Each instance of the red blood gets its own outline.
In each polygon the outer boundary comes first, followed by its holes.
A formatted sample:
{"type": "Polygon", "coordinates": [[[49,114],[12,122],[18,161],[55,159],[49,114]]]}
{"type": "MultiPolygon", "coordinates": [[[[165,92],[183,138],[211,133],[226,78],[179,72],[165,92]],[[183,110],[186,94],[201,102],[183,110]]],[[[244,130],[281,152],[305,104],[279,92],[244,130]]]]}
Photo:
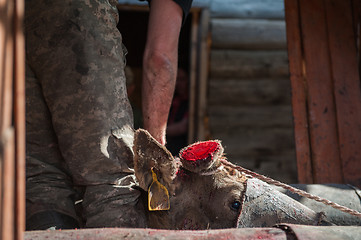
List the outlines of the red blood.
{"type": "Polygon", "coordinates": [[[185,160],[190,161],[194,161],[203,160],[209,158],[211,159],[209,160],[213,160],[214,153],[219,150],[220,146],[219,147],[219,143],[212,141],[205,141],[207,142],[203,142],[197,143],[187,148],[187,149],[183,151],[181,157],[185,160]]]}

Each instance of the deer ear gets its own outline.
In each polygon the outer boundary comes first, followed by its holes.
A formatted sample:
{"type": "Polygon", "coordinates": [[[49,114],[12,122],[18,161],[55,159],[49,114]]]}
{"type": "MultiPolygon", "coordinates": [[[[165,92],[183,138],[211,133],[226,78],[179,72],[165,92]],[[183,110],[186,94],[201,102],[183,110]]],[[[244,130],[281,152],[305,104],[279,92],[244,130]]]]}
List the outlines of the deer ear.
{"type": "Polygon", "coordinates": [[[143,129],[139,129],[135,132],[133,149],[134,151],[134,166],[135,174],[140,186],[143,190],[148,191],[149,188],[153,181],[152,171],[156,174],[158,181],[163,185],[169,190],[171,190],[171,184],[176,172],[176,167],[174,159],[171,153],[162,145],[149,134],[150,133],[143,129]]]}
{"type": "Polygon", "coordinates": [[[184,168],[192,172],[198,173],[199,172],[204,172],[214,167],[218,167],[220,163],[219,160],[223,153],[223,148],[220,141],[214,140],[215,141],[210,141],[198,142],[190,145],[184,148],[180,152],[180,159],[184,168]]]}

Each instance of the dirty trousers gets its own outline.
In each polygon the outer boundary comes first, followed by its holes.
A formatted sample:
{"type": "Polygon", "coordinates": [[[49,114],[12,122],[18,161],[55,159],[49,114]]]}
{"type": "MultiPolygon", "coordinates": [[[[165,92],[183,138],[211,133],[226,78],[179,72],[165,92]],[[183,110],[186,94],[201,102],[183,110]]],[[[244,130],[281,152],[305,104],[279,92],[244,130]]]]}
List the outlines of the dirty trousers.
{"type": "Polygon", "coordinates": [[[122,48],[122,37],[116,27],[118,20],[118,13],[115,5],[106,0],[58,0],[52,1],[26,0],[25,20],[26,52],[26,133],[27,155],[26,188],[27,220],[34,214],[50,210],[78,218],[74,208],[75,194],[74,186],[85,189],[82,205],[86,227],[145,227],[144,211],[138,200],[140,194],[138,190],[134,189],[135,179],[132,167],[133,163],[133,124],[131,107],[127,98],[124,73],[124,58],[122,48]]]}

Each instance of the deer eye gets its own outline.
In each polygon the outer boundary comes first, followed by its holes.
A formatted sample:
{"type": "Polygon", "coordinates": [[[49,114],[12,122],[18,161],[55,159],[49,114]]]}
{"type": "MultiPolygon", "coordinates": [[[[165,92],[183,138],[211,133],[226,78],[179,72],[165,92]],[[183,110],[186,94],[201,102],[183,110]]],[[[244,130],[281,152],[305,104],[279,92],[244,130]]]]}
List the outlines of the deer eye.
{"type": "Polygon", "coordinates": [[[231,205],[231,209],[235,211],[238,211],[240,209],[241,205],[242,204],[238,201],[234,201],[231,205]]]}

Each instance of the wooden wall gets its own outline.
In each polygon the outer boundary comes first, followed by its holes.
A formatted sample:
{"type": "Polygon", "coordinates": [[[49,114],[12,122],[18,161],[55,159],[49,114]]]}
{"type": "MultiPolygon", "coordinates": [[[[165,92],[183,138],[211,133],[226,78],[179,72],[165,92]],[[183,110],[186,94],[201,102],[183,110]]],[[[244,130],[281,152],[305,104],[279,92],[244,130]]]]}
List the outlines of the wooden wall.
{"type": "Polygon", "coordinates": [[[212,43],[211,48],[208,100],[209,130],[212,138],[222,140],[228,159],[237,164],[282,181],[290,183],[297,182],[297,175],[292,116],[291,95],[284,14],[284,5],[283,0],[226,0],[214,0],[210,2],[212,43]]]}
{"type": "Polygon", "coordinates": [[[287,17],[287,29],[293,99],[299,180],[303,183],[325,183],[329,182],[348,183],[361,187],[361,99],[360,76],[360,42],[361,4],[359,0],[285,0],[287,17]]]}

